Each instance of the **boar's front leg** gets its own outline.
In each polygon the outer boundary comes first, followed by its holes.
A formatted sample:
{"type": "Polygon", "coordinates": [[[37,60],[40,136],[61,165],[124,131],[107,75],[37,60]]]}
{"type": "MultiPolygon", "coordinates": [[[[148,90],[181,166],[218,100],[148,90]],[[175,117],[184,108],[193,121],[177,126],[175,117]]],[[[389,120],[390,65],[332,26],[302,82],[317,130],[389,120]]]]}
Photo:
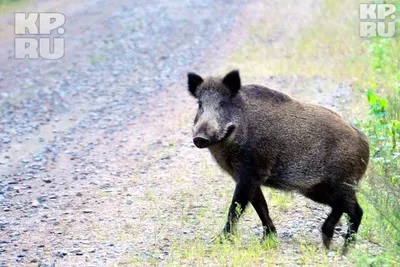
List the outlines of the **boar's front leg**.
{"type": "Polygon", "coordinates": [[[245,178],[244,179],[240,179],[236,186],[233,198],[229,209],[227,222],[223,230],[223,235],[228,236],[234,229],[237,222],[247,206],[249,201],[251,200],[257,187],[257,186],[252,183],[245,178]]]}
{"type": "Polygon", "coordinates": [[[267,204],[260,187],[257,187],[255,191],[252,199],[251,202],[253,206],[261,220],[264,230],[264,237],[271,233],[276,233],[276,229],[269,215],[269,212],[267,204]]]}

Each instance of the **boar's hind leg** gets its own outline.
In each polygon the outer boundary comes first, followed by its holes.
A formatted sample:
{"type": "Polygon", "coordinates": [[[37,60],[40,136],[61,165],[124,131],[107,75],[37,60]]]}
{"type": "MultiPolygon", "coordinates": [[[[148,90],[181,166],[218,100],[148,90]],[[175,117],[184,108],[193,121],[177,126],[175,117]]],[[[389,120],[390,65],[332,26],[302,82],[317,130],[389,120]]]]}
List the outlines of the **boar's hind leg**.
{"type": "Polygon", "coordinates": [[[324,184],[322,183],[315,186],[308,191],[305,195],[315,201],[331,206],[332,210],[322,227],[323,243],[328,249],[333,235],[335,226],[338,222],[343,213],[347,213],[349,217],[349,225],[343,250],[343,253],[346,253],[349,244],[354,241],[354,236],[357,232],[362,218],[363,212],[356,199],[355,191],[347,185],[343,186],[324,184]]]}
{"type": "Polygon", "coordinates": [[[359,226],[363,215],[363,211],[356,199],[355,192],[353,192],[353,197],[352,195],[350,202],[349,200],[345,208],[345,213],[347,213],[349,217],[349,225],[347,233],[345,238],[345,242],[342,253],[345,254],[347,251],[349,243],[350,244],[354,242],[355,240],[355,235],[358,231],[359,226]]]}
{"type": "Polygon", "coordinates": [[[276,233],[276,229],[269,215],[269,212],[267,204],[260,187],[259,187],[257,188],[256,188],[252,199],[251,202],[262,222],[262,223],[264,230],[264,237],[271,233],[276,233]]]}
{"type": "Polygon", "coordinates": [[[325,221],[322,227],[322,235],[323,243],[328,250],[334,233],[334,229],[341,217],[344,212],[343,194],[342,189],[334,186],[327,183],[321,183],[311,188],[306,192],[305,191],[305,196],[317,202],[328,205],[332,207],[332,211],[331,212],[325,221]]]}
{"type": "Polygon", "coordinates": [[[336,225],[337,224],[341,217],[343,213],[342,207],[338,206],[333,206],[331,212],[328,217],[325,221],[322,227],[322,233],[323,243],[328,250],[334,233],[335,224],[336,225]]]}
{"type": "Polygon", "coordinates": [[[234,229],[235,225],[238,220],[240,216],[244,211],[248,203],[252,198],[254,194],[256,187],[251,182],[247,181],[239,181],[236,186],[232,202],[229,209],[228,218],[227,222],[224,228],[223,233],[225,236],[231,233],[232,229],[234,229]]]}

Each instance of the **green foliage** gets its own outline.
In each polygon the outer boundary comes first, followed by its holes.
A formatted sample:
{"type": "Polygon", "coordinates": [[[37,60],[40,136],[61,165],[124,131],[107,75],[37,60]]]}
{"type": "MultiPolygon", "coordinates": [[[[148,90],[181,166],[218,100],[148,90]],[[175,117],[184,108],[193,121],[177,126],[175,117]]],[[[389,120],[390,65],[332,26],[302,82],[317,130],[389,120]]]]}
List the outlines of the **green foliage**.
{"type": "MultiPolygon", "coordinates": [[[[400,75],[400,61],[398,53],[400,50],[400,40],[396,38],[377,38],[368,42],[368,48],[369,54],[370,66],[372,70],[373,79],[375,80],[385,88],[392,90],[399,89],[400,75]]],[[[400,27],[400,23],[396,23],[397,30],[400,27]]],[[[400,2],[396,5],[400,6],[400,2]]]]}
{"type": "MultiPolygon", "coordinates": [[[[368,102],[370,106],[370,113],[373,117],[373,119],[366,122],[365,127],[373,144],[374,144],[372,153],[375,157],[377,153],[384,152],[390,152],[391,155],[395,160],[398,156],[398,152],[396,152],[396,148],[398,148],[397,140],[399,139],[400,135],[400,121],[399,121],[388,116],[388,100],[384,97],[378,95],[374,87],[372,87],[367,90],[367,96],[368,102]]],[[[385,153],[385,156],[388,156],[388,153],[385,153]]]]}
{"type": "Polygon", "coordinates": [[[366,95],[369,106],[369,118],[359,123],[359,127],[368,135],[370,141],[371,157],[371,162],[366,181],[360,190],[360,200],[365,212],[362,230],[362,236],[378,246],[381,253],[371,252],[367,248],[353,251],[353,255],[357,265],[383,266],[396,264],[400,258],[400,135],[400,59],[398,53],[400,47],[398,39],[390,39],[378,38],[368,43],[370,52],[369,56],[372,73],[366,95]]]}
{"type": "Polygon", "coordinates": [[[241,205],[239,203],[235,202],[236,206],[235,209],[235,213],[237,217],[240,217],[242,213],[243,210],[242,209],[241,205]]]}

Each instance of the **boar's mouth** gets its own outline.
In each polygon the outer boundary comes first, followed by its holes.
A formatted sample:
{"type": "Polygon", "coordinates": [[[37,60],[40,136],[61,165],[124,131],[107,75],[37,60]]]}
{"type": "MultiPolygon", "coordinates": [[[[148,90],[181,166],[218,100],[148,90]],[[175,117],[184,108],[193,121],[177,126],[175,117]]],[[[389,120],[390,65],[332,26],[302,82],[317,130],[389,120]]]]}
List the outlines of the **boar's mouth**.
{"type": "Polygon", "coordinates": [[[229,123],[224,131],[224,134],[223,134],[221,139],[218,141],[223,141],[227,138],[232,134],[236,127],[234,124],[230,123],[230,125],[229,123]]]}
{"type": "Polygon", "coordinates": [[[211,142],[210,145],[211,145],[225,141],[234,131],[236,127],[233,123],[229,123],[224,129],[220,136],[217,138],[216,138],[215,142],[211,142]]]}
{"type": "Polygon", "coordinates": [[[213,136],[215,137],[210,139],[201,135],[197,136],[193,139],[194,144],[199,148],[206,148],[218,143],[222,142],[226,139],[232,134],[236,127],[234,124],[230,123],[224,129],[220,136],[213,136]]]}

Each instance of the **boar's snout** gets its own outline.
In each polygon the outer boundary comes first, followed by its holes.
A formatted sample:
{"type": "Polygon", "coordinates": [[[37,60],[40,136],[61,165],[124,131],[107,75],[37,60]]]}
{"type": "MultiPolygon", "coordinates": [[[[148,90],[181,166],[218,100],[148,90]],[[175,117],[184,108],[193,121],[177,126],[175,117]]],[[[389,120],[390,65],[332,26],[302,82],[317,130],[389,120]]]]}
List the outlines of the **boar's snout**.
{"type": "Polygon", "coordinates": [[[208,147],[211,143],[212,142],[208,139],[204,137],[198,136],[194,138],[193,141],[196,147],[200,148],[204,148],[208,147]]]}

